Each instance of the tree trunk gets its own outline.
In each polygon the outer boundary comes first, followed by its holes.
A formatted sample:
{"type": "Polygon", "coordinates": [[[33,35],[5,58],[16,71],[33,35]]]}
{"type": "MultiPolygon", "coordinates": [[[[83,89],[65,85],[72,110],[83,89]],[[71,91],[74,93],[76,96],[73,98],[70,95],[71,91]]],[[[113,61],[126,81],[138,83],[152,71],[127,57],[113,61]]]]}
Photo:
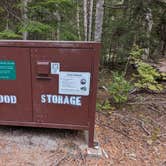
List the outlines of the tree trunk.
{"type": "MultiPolygon", "coordinates": [[[[28,15],[27,17],[28,9],[27,8],[28,4],[28,0],[22,0],[23,6],[23,10],[22,8],[23,12],[22,10],[23,16],[24,25],[25,24],[27,24],[28,20],[28,15]]],[[[24,31],[26,32],[23,32],[23,40],[27,40],[28,38],[28,32],[24,31]]]]}
{"type": "Polygon", "coordinates": [[[9,13],[7,13],[6,20],[6,26],[5,30],[9,30],[9,13]]]}
{"type": "Polygon", "coordinates": [[[166,34],[165,36],[166,32],[166,27],[165,20],[166,12],[165,10],[162,14],[162,18],[161,16],[160,21],[159,28],[160,26],[159,30],[160,28],[160,42],[161,44],[160,43],[161,47],[161,52],[162,56],[166,58],[166,34]]]}
{"type": "Polygon", "coordinates": [[[84,17],[84,36],[86,42],[88,39],[88,26],[87,13],[87,0],[84,0],[83,3],[84,17]]]}
{"type": "Polygon", "coordinates": [[[94,36],[95,41],[101,42],[99,41],[101,41],[102,33],[103,20],[104,12],[104,0],[97,0],[96,9],[96,14],[95,29],[95,38],[94,36]]]}
{"type": "Polygon", "coordinates": [[[150,8],[148,8],[147,11],[145,18],[146,24],[145,23],[146,28],[145,26],[146,30],[146,34],[148,42],[147,44],[147,48],[144,49],[145,53],[143,57],[144,60],[147,60],[150,55],[150,38],[152,29],[153,23],[152,13],[150,8]]]}
{"type": "Polygon", "coordinates": [[[77,27],[78,35],[78,39],[81,40],[81,36],[80,27],[80,11],[79,2],[77,0],[77,6],[76,17],[77,27]]]}
{"type": "Polygon", "coordinates": [[[61,17],[58,11],[57,11],[52,14],[55,16],[57,23],[56,36],[56,40],[60,40],[60,27],[61,17]]]}
{"type": "Polygon", "coordinates": [[[61,16],[60,16],[59,12],[56,13],[57,19],[57,40],[60,40],[60,28],[61,16]]]}
{"type": "Polygon", "coordinates": [[[92,37],[92,24],[93,18],[92,20],[93,14],[93,8],[94,0],[90,0],[89,3],[89,24],[88,29],[89,27],[88,36],[88,40],[91,41],[92,37]]]}

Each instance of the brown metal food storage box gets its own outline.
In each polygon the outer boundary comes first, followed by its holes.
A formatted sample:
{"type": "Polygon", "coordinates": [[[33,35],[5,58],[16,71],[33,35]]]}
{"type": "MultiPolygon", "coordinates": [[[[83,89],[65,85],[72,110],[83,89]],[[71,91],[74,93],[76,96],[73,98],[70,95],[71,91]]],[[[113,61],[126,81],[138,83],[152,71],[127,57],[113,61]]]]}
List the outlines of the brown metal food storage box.
{"type": "Polygon", "coordinates": [[[0,125],[9,125],[24,126],[41,127],[56,128],[89,130],[89,147],[93,147],[96,99],[98,69],[100,45],[99,43],[91,42],[63,42],[41,41],[0,41],[0,125]]]}

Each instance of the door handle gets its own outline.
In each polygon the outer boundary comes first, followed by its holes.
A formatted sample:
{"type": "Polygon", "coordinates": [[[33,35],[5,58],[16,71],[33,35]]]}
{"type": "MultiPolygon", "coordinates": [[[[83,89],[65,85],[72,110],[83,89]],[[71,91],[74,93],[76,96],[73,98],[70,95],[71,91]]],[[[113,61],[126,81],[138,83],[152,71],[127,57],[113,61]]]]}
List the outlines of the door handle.
{"type": "Polygon", "coordinates": [[[47,80],[51,80],[51,77],[47,76],[36,76],[36,79],[47,80]]]}

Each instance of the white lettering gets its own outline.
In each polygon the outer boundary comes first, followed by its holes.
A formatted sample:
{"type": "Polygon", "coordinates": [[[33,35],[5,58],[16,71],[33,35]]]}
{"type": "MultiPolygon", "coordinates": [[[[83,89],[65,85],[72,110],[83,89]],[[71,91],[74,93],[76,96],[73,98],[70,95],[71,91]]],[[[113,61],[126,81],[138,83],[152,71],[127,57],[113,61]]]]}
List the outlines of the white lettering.
{"type": "Polygon", "coordinates": [[[6,103],[10,103],[10,97],[8,96],[4,96],[4,102],[6,103]]]}
{"type": "Polygon", "coordinates": [[[47,95],[48,103],[51,103],[51,95],[47,95]]]}
{"type": "MultiPolygon", "coordinates": [[[[83,105],[81,103],[81,97],[79,96],[68,96],[56,95],[46,94],[42,94],[41,97],[41,103],[56,104],[61,104],[72,105],[79,106],[83,105]]],[[[0,103],[1,101],[1,95],[0,97],[0,103]]]]}
{"type": "Polygon", "coordinates": [[[76,97],[75,96],[71,96],[70,98],[70,102],[72,105],[76,105],[76,100],[75,99],[76,97]]]}
{"type": "Polygon", "coordinates": [[[3,97],[4,96],[0,95],[0,103],[3,103],[3,97]]]}
{"type": "Polygon", "coordinates": [[[63,97],[62,96],[58,96],[58,104],[63,104],[63,97]]]}
{"type": "Polygon", "coordinates": [[[57,103],[57,96],[55,95],[52,96],[52,101],[53,103],[57,103]]]}
{"type": "Polygon", "coordinates": [[[16,104],[17,103],[17,99],[16,96],[11,96],[11,104],[16,104]]]}
{"type": "Polygon", "coordinates": [[[45,95],[41,95],[41,101],[42,103],[46,103],[45,95]]]}
{"type": "Polygon", "coordinates": [[[64,100],[64,104],[69,104],[69,100],[68,96],[65,96],[64,100]]]}
{"type": "Polygon", "coordinates": [[[0,104],[16,104],[17,102],[17,97],[12,95],[0,95],[0,104]]]}
{"type": "Polygon", "coordinates": [[[76,105],[81,106],[81,97],[77,97],[76,100],[76,105]]]}

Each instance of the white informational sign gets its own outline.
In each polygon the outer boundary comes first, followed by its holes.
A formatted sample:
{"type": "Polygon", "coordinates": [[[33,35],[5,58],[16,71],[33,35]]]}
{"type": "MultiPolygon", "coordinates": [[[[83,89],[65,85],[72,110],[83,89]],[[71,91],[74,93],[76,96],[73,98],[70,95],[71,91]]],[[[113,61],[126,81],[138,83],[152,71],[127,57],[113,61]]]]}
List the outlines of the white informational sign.
{"type": "Polygon", "coordinates": [[[60,63],[56,63],[52,62],[51,65],[51,74],[59,74],[60,70],[60,63]]]}
{"type": "Polygon", "coordinates": [[[59,75],[59,94],[77,95],[86,96],[90,95],[89,94],[90,88],[90,75],[92,75],[88,72],[60,72],[59,75]]]}

